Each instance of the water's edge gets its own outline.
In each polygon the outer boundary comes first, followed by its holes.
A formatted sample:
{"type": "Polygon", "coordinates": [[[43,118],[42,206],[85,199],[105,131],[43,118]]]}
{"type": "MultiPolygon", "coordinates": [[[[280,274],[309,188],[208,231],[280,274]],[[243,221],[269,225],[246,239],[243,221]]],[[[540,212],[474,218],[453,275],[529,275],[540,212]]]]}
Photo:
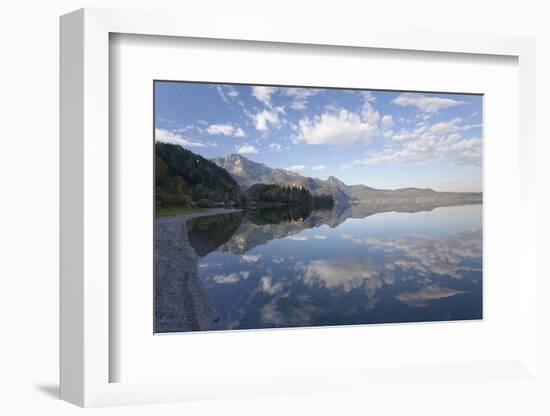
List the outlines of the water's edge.
{"type": "Polygon", "coordinates": [[[189,214],[156,218],[155,237],[155,276],[154,333],[160,333],[219,329],[217,323],[219,319],[214,311],[209,305],[206,292],[198,277],[198,267],[199,257],[189,242],[186,225],[189,220],[196,218],[242,211],[238,209],[224,209],[216,208],[206,211],[189,214]]]}

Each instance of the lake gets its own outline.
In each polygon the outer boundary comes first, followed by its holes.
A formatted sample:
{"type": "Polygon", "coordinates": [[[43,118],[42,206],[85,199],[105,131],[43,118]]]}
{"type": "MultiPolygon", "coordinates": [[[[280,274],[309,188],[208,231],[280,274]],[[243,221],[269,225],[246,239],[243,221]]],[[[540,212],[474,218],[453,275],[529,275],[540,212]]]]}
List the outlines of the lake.
{"type": "MultiPolygon", "coordinates": [[[[352,207],[341,214],[333,211],[293,212],[286,210],[258,210],[200,217],[187,220],[185,235],[194,252],[180,267],[161,268],[174,271],[156,279],[155,332],[182,332],[196,330],[226,330],[459,320],[482,319],[482,204],[436,208],[430,211],[365,213],[358,207],[352,207]]],[[[172,261],[165,256],[164,262],[172,261]]]]}

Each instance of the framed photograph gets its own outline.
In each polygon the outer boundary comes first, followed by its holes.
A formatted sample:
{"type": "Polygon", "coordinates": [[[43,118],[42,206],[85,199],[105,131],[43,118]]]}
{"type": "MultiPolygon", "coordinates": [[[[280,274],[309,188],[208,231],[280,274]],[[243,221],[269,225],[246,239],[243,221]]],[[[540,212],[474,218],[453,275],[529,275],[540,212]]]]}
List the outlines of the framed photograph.
{"type": "Polygon", "coordinates": [[[482,241],[482,145],[483,95],[453,94],[308,87],[154,81],[155,138],[155,333],[348,325],[482,319],[483,268],[482,241]]]}
{"type": "Polygon", "coordinates": [[[375,390],[399,380],[400,388],[416,383],[536,382],[536,282],[532,176],[534,167],[534,39],[506,35],[401,33],[367,29],[361,36],[344,31],[327,39],[322,27],[313,26],[307,36],[297,29],[282,31],[274,25],[235,34],[228,25],[206,26],[186,15],[84,9],[61,18],[61,397],[82,407],[361,389],[375,390]]]}

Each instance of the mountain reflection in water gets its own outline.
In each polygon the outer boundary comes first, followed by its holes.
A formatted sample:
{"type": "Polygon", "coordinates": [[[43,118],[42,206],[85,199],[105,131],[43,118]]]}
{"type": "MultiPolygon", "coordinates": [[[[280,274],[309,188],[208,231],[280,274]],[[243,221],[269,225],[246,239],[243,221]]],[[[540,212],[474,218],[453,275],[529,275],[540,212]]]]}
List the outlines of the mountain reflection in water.
{"type": "MultiPolygon", "coordinates": [[[[186,276],[202,295],[190,299],[188,292],[185,297],[173,296],[157,305],[156,317],[163,317],[163,321],[155,320],[156,332],[173,332],[195,330],[240,329],[475,319],[482,318],[482,246],[481,205],[442,207],[415,213],[415,206],[400,213],[361,205],[348,207],[344,212],[328,211],[303,212],[285,209],[255,210],[194,218],[186,222],[188,242],[198,256],[184,266],[197,271],[186,276]],[[206,303],[201,310],[209,310],[209,316],[194,320],[201,323],[190,326],[187,321],[189,303],[196,309],[197,302],[206,303]]],[[[157,298],[163,296],[179,277],[175,275],[157,279],[157,298]]]]}

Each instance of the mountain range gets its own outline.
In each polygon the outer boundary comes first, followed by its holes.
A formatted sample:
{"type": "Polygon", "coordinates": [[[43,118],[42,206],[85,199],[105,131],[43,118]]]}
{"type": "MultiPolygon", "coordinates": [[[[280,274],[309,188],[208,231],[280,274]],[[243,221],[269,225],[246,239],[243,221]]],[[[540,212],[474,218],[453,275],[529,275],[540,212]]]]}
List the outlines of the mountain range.
{"type": "Polygon", "coordinates": [[[377,189],[364,185],[348,185],[334,176],[330,176],[325,180],[304,176],[288,170],[268,167],[267,165],[253,161],[239,154],[232,154],[225,157],[210,159],[214,163],[224,169],[232,176],[243,191],[256,183],[271,184],[281,184],[304,187],[314,194],[329,194],[333,196],[336,206],[343,207],[355,204],[367,203],[371,205],[381,204],[385,205],[415,202],[420,204],[457,205],[471,203],[481,203],[483,194],[472,192],[438,192],[428,188],[402,188],[393,190],[377,189]]]}

